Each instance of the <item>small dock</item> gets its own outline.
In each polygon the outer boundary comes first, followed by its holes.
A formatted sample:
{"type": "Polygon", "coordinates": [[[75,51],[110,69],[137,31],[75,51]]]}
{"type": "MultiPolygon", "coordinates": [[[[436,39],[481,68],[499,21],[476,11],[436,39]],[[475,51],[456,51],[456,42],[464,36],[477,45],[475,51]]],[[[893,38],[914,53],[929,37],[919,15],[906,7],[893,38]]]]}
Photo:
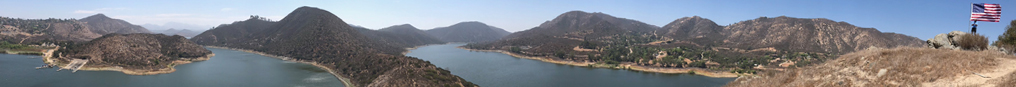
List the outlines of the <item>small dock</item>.
{"type": "Polygon", "coordinates": [[[88,62],[88,60],[80,59],[73,59],[69,64],[64,67],[61,68],[61,70],[64,69],[69,69],[73,71],[71,72],[75,72],[77,71],[82,67],[88,62]]]}

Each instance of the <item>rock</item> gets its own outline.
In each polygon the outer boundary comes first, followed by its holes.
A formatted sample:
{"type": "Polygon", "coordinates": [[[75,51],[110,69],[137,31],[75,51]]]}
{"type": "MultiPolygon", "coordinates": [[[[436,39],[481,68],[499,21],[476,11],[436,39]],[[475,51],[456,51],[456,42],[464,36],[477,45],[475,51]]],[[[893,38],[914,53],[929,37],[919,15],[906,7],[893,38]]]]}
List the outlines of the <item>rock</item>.
{"type": "MultiPolygon", "coordinates": [[[[932,48],[940,49],[944,49],[961,50],[965,48],[959,47],[959,42],[957,41],[961,41],[962,37],[960,37],[964,35],[971,34],[966,32],[958,31],[952,31],[948,33],[939,34],[932,38],[926,41],[928,43],[927,47],[932,48]]],[[[1006,49],[997,47],[995,46],[989,46],[984,50],[991,51],[998,51],[1003,53],[1008,52],[1006,49]]]]}
{"type": "Polygon", "coordinates": [[[1010,54],[1012,53],[1006,53],[1009,52],[1007,49],[995,46],[988,46],[987,51],[997,51],[1001,53],[1010,54]]]}
{"type": "Polygon", "coordinates": [[[946,49],[961,50],[962,48],[958,46],[956,41],[959,41],[960,37],[958,36],[969,34],[961,31],[953,31],[949,33],[938,34],[933,38],[932,38],[926,41],[928,43],[928,47],[931,48],[942,49],[946,49]]]}

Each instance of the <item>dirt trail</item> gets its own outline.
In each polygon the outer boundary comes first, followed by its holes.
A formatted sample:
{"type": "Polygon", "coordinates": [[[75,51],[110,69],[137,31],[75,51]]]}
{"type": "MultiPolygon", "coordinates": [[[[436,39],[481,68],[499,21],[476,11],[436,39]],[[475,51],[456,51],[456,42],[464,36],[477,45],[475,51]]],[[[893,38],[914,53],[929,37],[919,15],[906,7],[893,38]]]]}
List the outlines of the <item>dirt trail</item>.
{"type": "Polygon", "coordinates": [[[949,87],[984,86],[988,87],[1005,86],[1016,83],[1012,79],[1016,74],[1016,56],[1008,55],[1002,53],[987,51],[968,51],[922,48],[896,48],[892,49],[869,49],[843,55],[838,58],[819,65],[798,68],[782,72],[774,72],[764,73],[758,76],[741,77],[727,85],[734,87],[845,87],[861,87],[904,86],[908,87],[915,86],[944,86],[949,87]]]}

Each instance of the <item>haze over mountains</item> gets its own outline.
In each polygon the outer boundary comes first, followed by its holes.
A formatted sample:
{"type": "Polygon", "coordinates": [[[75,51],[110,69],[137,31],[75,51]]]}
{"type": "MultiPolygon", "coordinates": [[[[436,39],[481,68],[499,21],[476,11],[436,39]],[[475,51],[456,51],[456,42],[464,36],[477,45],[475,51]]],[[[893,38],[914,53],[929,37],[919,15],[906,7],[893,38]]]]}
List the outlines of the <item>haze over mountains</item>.
{"type": "Polygon", "coordinates": [[[156,24],[145,24],[139,25],[151,30],[160,30],[177,29],[190,29],[198,31],[203,31],[208,29],[211,27],[204,27],[199,25],[189,24],[177,22],[168,22],[160,25],[156,24]]]}

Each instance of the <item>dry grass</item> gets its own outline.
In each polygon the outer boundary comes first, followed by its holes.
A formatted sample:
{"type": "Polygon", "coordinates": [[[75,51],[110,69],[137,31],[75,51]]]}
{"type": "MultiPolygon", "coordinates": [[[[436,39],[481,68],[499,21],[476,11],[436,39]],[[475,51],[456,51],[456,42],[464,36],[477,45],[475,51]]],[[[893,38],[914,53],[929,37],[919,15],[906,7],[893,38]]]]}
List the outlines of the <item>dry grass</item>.
{"type": "Polygon", "coordinates": [[[962,48],[964,48],[964,50],[982,50],[987,49],[988,43],[988,42],[987,38],[981,35],[977,34],[967,34],[959,36],[961,39],[956,43],[962,48]]]}
{"type": "MultiPolygon", "coordinates": [[[[1011,64],[1002,64],[997,61],[1016,59],[1016,57],[995,52],[981,51],[966,51],[946,50],[926,48],[896,48],[894,49],[885,49],[865,50],[847,54],[844,55],[835,60],[829,61],[820,65],[811,66],[783,72],[774,72],[762,74],[760,76],[742,77],[728,84],[728,86],[739,87],[814,87],[845,86],[866,87],[889,86],[918,86],[931,84],[954,83],[955,79],[962,79],[962,76],[971,75],[971,73],[981,73],[992,72],[996,70],[1000,67],[1013,67],[999,65],[1013,65],[1011,64]]],[[[1014,84],[1012,80],[996,79],[997,77],[1006,78],[1013,78],[1014,75],[1003,76],[999,75],[992,79],[1005,81],[992,81],[992,83],[1014,84]]],[[[989,83],[987,82],[973,82],[976,83],[989,83]]]]}

